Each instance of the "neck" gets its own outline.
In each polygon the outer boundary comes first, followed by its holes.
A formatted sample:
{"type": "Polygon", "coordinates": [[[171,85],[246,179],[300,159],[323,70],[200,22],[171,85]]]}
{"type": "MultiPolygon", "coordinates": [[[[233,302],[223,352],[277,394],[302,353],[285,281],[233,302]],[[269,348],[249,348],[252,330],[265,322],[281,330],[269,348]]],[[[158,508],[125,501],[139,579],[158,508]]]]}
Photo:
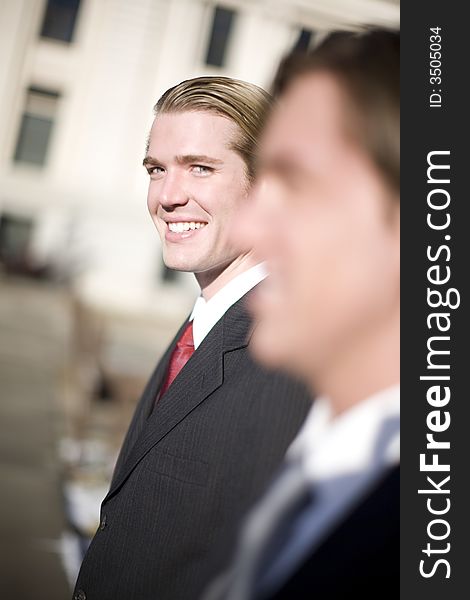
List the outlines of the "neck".
{"type": "Polygon", "coordinates": [[[213,297],[213,296],[234,278],[259,263],[251,251],[238,257],[229,263],[226,263],[211,270],[195,274],[196,279],[201,289],[202,295],[206,301],[213,297]]]}
{"type": "Polygon", "coordinates": [[[333,415],[337,416],[376,393],[398,383],[400,379],[400,345],[399,312],[387,325],[380,330],[364,338],[351,349],[340,356],[336,356],[333,364],[311,375],[310,388],[326,396],[331,404],[333,415]]]}

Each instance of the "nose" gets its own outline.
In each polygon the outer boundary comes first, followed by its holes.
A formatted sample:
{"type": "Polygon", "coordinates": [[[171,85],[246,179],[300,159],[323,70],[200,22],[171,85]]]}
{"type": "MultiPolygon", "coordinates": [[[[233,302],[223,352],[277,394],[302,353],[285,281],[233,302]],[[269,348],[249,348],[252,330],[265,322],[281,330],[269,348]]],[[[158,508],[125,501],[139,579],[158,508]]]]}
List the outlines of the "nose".
{"type": "Polygon", "coordinates": [[[184,206],[189,200],[189,195],[185,188],[181,177],[176,173],[166,172],[163,179],[151,182],[149,188],[149,207],[158,208],[159,205],[166,211],[170,212],[179,206],[184,206]]]}

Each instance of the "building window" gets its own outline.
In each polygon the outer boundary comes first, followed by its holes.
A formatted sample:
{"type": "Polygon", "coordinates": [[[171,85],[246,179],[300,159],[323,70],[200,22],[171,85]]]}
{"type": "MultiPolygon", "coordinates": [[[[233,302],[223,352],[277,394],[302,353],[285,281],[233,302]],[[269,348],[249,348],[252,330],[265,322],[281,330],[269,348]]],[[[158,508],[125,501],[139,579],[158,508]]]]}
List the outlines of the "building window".
{"type": "Polygon", "coordinates": [[[205,61],[207,65],[219,67],[223,66],[225,62],[225,56],[235,17],[235,11],[217,6],[214,12],[210,37],[205,61]]]}
{"type": "Polygon", "coordinates": [[[23,270],[28,261],[28,251],[33,225],[32,219],[25,218],[4,214],[0,216],[0,263],[4,265],[8,270],[23,270]]]}
{"type": "Polygon", "coordinates": [[[57,92],[33,87],[29,87],[24,110],[19,131],[14,157],[15,162],[35,164],[41,166],[45,163],[58,103],[59,95],[57,92]]]}
{"type": "Polygon", "coordinates": [[[301,29],[297,40],[294,46],[293,50],[296,52],[307,52],[311,46],[312,42],[314,38],[314,31],[307,29],[301,29]]]}
{"type": "Polygon", "coordinates": [[[40,33],[41,37],[50,38],[70,43],[73,38],[80,2],[80,0],[48,0],[40,33]]]}

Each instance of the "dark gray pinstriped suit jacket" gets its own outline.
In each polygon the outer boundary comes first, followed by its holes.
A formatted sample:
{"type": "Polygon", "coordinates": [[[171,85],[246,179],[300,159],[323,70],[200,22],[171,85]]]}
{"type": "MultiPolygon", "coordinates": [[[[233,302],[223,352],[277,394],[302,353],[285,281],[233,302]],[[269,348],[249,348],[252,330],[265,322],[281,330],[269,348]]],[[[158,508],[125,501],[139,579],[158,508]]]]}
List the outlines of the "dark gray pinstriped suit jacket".
{"type": "Polygon", "coordinates": [[[311,406],[310,396],[302,385],[280,374],[267,371],[254,362],[248,350],[252,324],[242,299],[230,308],[209,333],[152,412],[154,400],[163,380],[171,353],[181,329],[153,373],[137,407],[118,460],[109,492],[102,503],[101,523],[82,565],[74,595],[83,600],[195,600],[214,576],[228,565],[242,516],[264,490],[311,406]]]}

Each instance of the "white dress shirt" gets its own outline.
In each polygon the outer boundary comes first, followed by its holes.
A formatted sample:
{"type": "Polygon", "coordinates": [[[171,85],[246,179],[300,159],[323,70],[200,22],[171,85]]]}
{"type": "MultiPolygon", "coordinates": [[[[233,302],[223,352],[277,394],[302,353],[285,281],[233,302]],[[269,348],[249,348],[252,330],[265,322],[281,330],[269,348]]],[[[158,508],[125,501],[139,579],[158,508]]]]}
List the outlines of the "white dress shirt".
{"type": "Polygon", "coordinates": [[[267,271],[264,263],[259,263],[231,280],[211,298],[207,302],[201,294],[197,299],[190,317],[193,322],[193,331],[194,347],[196,350],[203,340],[213,327],[233,304],[234,304],[267,276],[267,271]]]}
{"type": "MultiPolygon", "coordinates": [[[[301,461],[306,478],[314,483],[326,477],[330,478],[337,475],[351,473],[363,470],[373,461],[377,437],[384,422],[391,417],[400,417],[400,388],[397,384],[375,394],[333,418],[330,404],[327,398],[321,397],[316,399],[303,426],[289,448],[287,456],[301,461]]],[[[385,451],[385,462],[389,465],[398,464],[400,453],[399,432],[396,432],[385,451]]]]}

